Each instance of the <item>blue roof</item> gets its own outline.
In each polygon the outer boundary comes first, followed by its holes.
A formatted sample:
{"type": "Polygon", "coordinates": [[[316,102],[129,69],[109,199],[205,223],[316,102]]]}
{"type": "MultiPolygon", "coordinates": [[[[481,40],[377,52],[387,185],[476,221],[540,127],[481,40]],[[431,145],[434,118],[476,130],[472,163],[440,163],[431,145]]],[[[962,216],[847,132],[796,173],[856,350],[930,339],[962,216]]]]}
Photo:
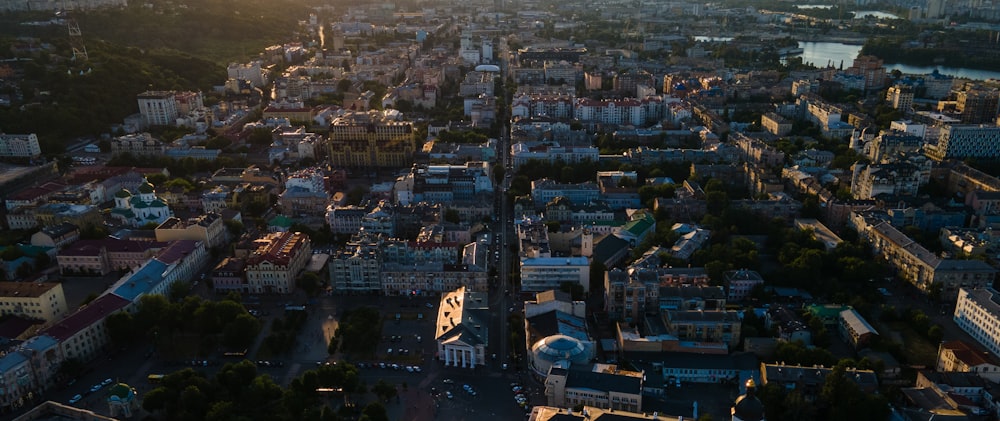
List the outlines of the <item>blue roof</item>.
{"type": "Polygon", "coordinates": [[[114,289],[113,293],[125,299],[133,302],[140,296],[150,291],[163,280],[162,275],[168,265],[155,259],[151,259],[136,272],[114,289]]]}
{"type": "Polygon", "coordinates": [[[28,360],[26,356],[18,352],[11,352],[5,356],[0,359],[0,373],[5,373],[12,369],[14,369],[28,360]]]}
{"type": "Polygon", "coordinates": [[[58,345],[58,341],[51,336],[44,334],[39,334],[39,335],[32,337],[22,344],[23,347],[36,351],[42,352],[52,348],[53,347],[58,345]]]}

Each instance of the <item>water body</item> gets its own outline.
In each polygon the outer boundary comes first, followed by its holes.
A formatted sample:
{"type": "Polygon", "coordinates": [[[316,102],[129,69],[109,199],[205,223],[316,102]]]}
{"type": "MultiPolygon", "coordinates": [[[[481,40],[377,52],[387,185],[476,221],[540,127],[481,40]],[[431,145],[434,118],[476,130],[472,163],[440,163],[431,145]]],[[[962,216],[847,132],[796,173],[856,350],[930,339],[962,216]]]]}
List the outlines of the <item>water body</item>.
{"type": "MultiPolygon", "coordinates": [[[[798,46],[804,51],[798,56],[802,57],[803,63],[809,63],[818,67],[823,67],[829,64],[835,67],[840,68],[842,62],[845,69],[851,65],[863,46],[831,42],[799,42],[798,46]]],[[[941,74],[955,77],[981,80],[992,79],[1000,79],[1000,72],[938,65],[934,66],[917,66],[902,64],[886,64],[887,71],[897,69],[906,74],[928,74],[936,70],[941,74]]]]}

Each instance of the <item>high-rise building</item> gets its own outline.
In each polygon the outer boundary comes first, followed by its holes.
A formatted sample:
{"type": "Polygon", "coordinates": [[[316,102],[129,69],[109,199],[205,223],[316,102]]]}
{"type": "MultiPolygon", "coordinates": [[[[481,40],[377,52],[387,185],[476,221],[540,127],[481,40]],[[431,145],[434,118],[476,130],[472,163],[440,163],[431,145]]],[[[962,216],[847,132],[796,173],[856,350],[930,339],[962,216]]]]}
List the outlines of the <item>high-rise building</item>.
{"type": "Polygon", "coordinates": [[[163,125],[174,125],[179,114],[175,100],[173,91],[147,91],[137,96],[137,100],[142,117],[146,126],[163,125]]]}
{"type": "Polygon", "coordinates": [[[956,103],[956,110],[960,115],[962,123],[970,124],[991,123],[996,121],[1000,104],[1000,91],[992,89],[971,88],[957,92],[956,103]]]}
{"type": "Polygon", "coordinates": [[[925,16],[929,19],[937,19],[943,17],[944,15],[946,0],[927,0],[927,8],[925,16]]]}
{"type": "Polygon", "coordinates": [[[935,159],[956,158],[960,159],[972,157],[977,158],[1000,158],[1000,127],[993,125],[948,125],[941,130],[937,145],[933,145],[928,148],[928,156],[935,159]]]}
{"type": "Polygon", "coordinates": [[[883,60],[875,56],[867,55],[857,56],[851,67],[845,70],[846,74],[864,76],[864,90],[879,89],[885,86],[886,80],[886,72],[883,60]]]}
{"type": "Polygon", "coordinates": [[[886,100],[894,109],[907,113],[909,112],[912,106],[914,95],[913,90],[911,87],[904,85],[897,85],[890,87],[887,93],[886,100]]]}
{"type": "Polygon", "coordinates": [[[416,149],[412,122],[391,120],[378,111],[349,113],[334,120],[330,126],[330,162],[333,167],[369,168],[374,167],[409,167],[412,163],[412,155],[416,149]]]}

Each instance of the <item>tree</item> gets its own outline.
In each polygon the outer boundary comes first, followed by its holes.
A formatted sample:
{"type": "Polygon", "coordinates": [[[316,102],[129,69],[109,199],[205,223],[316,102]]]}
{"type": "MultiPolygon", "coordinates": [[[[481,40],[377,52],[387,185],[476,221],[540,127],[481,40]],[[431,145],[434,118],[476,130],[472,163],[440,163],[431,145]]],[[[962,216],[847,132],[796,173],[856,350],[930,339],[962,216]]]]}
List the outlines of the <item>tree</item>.
{"type": "Polygon", "coordinates": [[[113,343],[120,345],[128,344],[135,340],[135,324],[132,315],[127,312],[121,311],[109,315],[106,320],[106,327],[110,338],[113,343]]]}
{"type": "Polygon", "coordinates": [[[231,322],[225,325],[223,332],[223,344],[232,349],[242,349],[247,347],[252,344],[254,340],[260,332],[261,328],[260,321],[256,318],[245,312],[238,316],[231,322]]]}
{"type": "Polygon", "coordinates": [[[296,285],[310,296],[316,296],[319,292],[322,285],[322,280],[315,272],[304,272],[297,280],[296,285]]]}
{"type": "Polygon", "coordinates": [[[461,218],[459,213],[457,209],[452,208],[448,208],[445,212],[443,217],[445,221],[457,224],[461,222],[461,218]]]}
{"type": "Polygon", "coordinates": [[[388,383],[381,379],[379,379],[377,383],[372,387],[371,392],[377,396],[383,401],[388,401],[397,396],[398,392],[395,386],[388,383]]]}
{"type": "Polygon", "coordinates": [[[365,407],[362,411],[362,415],[360,420],[367,421],[388,421],[389,419],[387,414],[386,409],[381,403],[377,402],[372,402],[365,407]]]}
{"type": "Polygon", "coordinates": [[[567,281],[560,284],[560,290],[564,292],[571,294],[573,300],[582,300],[584,297],[584,287],[577,282],[567,281]]]}

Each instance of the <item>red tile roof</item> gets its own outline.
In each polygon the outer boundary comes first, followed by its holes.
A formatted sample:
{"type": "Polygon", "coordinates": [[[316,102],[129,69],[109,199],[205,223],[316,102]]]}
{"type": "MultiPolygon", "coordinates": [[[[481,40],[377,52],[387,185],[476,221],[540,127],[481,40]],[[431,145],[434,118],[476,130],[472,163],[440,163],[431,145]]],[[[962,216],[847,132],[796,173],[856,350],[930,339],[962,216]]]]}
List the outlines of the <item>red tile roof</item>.
{"type": "Polygon", "coordinates": [[[106,294],[96,299],[90,303],[51,326],[41,331],[40,334],[47,334],[59,341],[62,342],[70,338],[82,330],[92,325],[97,322],[101,321],[109,315],[120,310],[131,302],[114,294],[106,294]]]}

